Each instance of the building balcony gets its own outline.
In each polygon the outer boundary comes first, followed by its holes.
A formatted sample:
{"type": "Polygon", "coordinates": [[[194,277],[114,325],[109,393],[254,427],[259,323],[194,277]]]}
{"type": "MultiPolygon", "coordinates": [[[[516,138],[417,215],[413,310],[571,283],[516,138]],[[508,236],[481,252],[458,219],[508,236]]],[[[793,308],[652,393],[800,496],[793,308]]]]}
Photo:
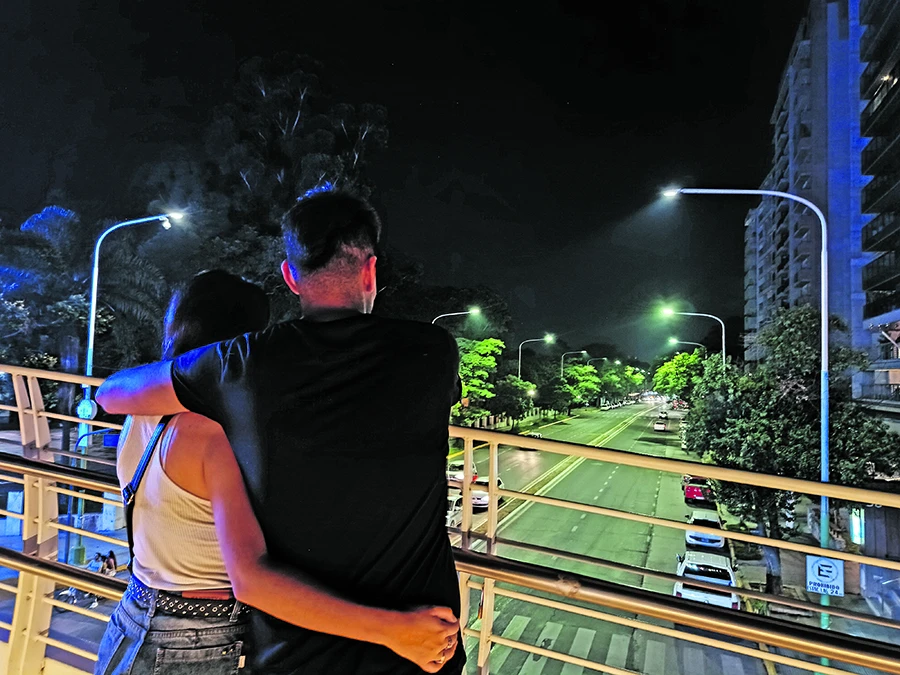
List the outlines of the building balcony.
{"type": "Polygon", "coordinates": [[[862,63],[878,59],[878,52],[882,51],[884,47],[892,47],[897,39],[897,25],[896,16],[900,8],[900,4],[895,0],[877,0],[876,4],[880,5],[877,12],[870,11],[871,19],[859,22],[867,26],[861,38],[859,50],[862,63]]]}
{"type": "Polygon", "coordinates": [[[870,400],[882,402],[891,402],[900,403],[900,384],[873,384],[869,385],[862,385],[860,398],[870,400]]]}
{"type": "Polygon", "coordinates": [[[893,121],[900,106],[900,100],[898,83],[900,74],[898,67],[895,67],[891,74],[884,76],[877,90],[861,114],[860,118],[861,136],[868,137],[874,137],[888,134],[893,125],[893,121]]]}
{"type": "Polygon", "coordinates": [[[875,176],[862,190],[861,205],[862,213],[875,213],[891,211],[900,209],[900,172],[875,176]]]}
{"type": "Polygon", "coordinates": [[[867,291],[884,290],[888,289],[894,290],[900,280],[900,262],[896,251],[888,251],[863,267],[863,289],[867,291]]]}
{"type": "MultiPolygon", "coordinates": [[[[775,595],[742,581],[740,568],[695,565],[696,574],[676,575],[685,553],[685,533],[780,548],[796,556],[820,554],[816,544],[762,537],[740,529],[685,522],[682,480],[686,462],[662,456],[453,426],[448,432],[465,467],[477,463],[496,476],[526,459],[538,469],[530,486],[502,473],[508,489],[491,476],[487,510],[474,512],[470,483],[447,485],[464,496],[446,532],[458,574],[461,626],[470,663],[468,672],[519,673],[643,672],[652,675],[740,675],[760,673],[773,655],[793,666],[814,668],[825,657],[861,672],[876,663],[886,672],[900,673],[900,647],[872,621],[826,630],[790,616],[821,611],[817,604],[786,595],[775,595]],[[762,601],[770,608],[794,608],[786,619],[753,612],[762,601]],[[612,484],[598,493],[596,480],[581,480],[588,469],[612,484]],[[634,555],[634,550],[654,550],[655,560],[634,555]],[[730,583],[709,573],[727,569],[730,583]],[[597,551],[597,540],[610,543],[597,551]]],[[[62,450],[58,423],[64,415],[44,406],[42,389],[63,379],[79,384],[85,379],[0,364],[0,374],[12,380],[14,396],[0,410],[13,413],[18,430],[3,431],[6,451],[0,453],[5,502],[0,560],[0,673],[14,675],[73,675],[93,671],[100,639],[129,578],[119,485],[114,473],[91,470],[105,461],[89,443],[83,456],[62,450]],[[89,572],[68,561],[74,549],[117,549],[123,563],[115,578],[89,572]],[[82,506],[85,515],[108,516],[109,529],[96,525],[102,518],[70,518],[82,506]],[[70,458],[88,461],[89,470],[67,466],[70,458]]],[[[900,507],[900,498],[889,493],[703,464],[703,475],[735,484],[891,507],[900,507]]],[[[891,569],[898,566],[889,554],[829,550],[832,559],[891,569]]],[[[654,403],[639,403],[627,448],[644,432],[646,412],[655,414],[654,403]]],[[[671,431],[656,438],[676,448],[677,436],[671,431]]],[[[87,420],[88,426],[119,427],[117,422],[87,420]]],[[[390,547],[371,531],[372,546],[390,547]]],[[[682,414],[670,412],[676,425],[682,414]]],[[[339,537],[342,523],[332,523],[339,537]]]]}
{"type": "Polygon", "coordinates": [[[895,248],[896,239],[900,233],[900,218],[896,212],[886,212],[878,215],[862,228],[862,250],[869,252],[882,251],[895,248]],[[888,242],[891,246],[885,246],[888,242]]]}
{"type": "Polygon", "coordinates": [[[863,175],[876,175],[888,170],[895,170],[900,168],[900,130],[895,127],[888,135],[873,137],[861,154],[861,167],[863,175]]]}
{"type": "Polygon", "coordinates": [[[863,308],[863,315],[864,319],[869,319],[887,314],[900,308],[900,292],[894,291],[888,291],[882,292],[876,291],[867,293],[867,301],[863,308]]]}
{"type": "Polygon", "coordinates": [[[861,0],[859,10],[859,20],[860,24],[868,26],[877,23],[885,16],[885,12],[891,9],[891,6],[898,4],[897,0],[861,0]]]}

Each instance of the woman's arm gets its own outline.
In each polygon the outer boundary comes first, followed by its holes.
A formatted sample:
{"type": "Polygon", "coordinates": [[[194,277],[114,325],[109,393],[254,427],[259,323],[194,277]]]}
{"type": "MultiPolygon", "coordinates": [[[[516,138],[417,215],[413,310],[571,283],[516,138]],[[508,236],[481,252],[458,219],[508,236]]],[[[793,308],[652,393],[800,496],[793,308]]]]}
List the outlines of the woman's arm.
{"type": "Polygon", "coordinates": [[[187,411],[177,398],[172,382],[171,373],[172,362],[167,361],[142,366],[115,373],[103,382],[97,391],[96,399],[106,412],[112,414],[152,415],[164,415],[182,413],[187,411]]]}
{"type": "Polygon", "coordinates": [[[202,449],[204,479],[212,506],[216,530],[227,571],[238,599],[284,621],[315,631],[386,646],[428,672],[436,672],[455,651],[459,626],[458,620],[449,608],[431,607],[405,612],[374,608],[354,603],[325,588],[299,570],[279,565],[269,559],[261,528],[253,513],[240,470],[220,426],[208,419],[190,415],[190,430],[182,427],[181,432],[189,432],[192,438],[203,438],[203,443],[193,446],[197,450],[202,449]]]}

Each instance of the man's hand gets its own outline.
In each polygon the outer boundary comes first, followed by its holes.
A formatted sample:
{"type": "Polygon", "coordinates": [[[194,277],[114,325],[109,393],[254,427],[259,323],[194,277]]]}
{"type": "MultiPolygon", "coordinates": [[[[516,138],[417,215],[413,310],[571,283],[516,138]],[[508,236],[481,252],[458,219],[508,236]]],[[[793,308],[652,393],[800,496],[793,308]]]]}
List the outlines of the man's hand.
{"type": "Polygon", "coordinates": [[[399,613],[397,623],[388,628],[389,634],[385,643],[392,651],[414,663],[428,673],[437,673],[456,651],[459,631],[459,622],[451,610],[445,607],[425,607],[411,611],[399,613]]]}

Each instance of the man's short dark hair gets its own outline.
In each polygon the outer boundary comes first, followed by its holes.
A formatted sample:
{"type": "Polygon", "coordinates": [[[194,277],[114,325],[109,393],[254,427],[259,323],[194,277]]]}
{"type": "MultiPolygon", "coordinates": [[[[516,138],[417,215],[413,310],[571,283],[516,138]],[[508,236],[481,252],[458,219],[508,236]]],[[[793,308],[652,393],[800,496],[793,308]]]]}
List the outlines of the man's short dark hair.
{"type": "Polygon", "coordinates": [[[364,199],[346,192],[331,191],[318,193],[302,199],[287,212],[282,220],[282,230],[287,260],[293,269],[303,275],[310,275],[327,267],[333,262],[357,260],[361,257],[376,254],[381,232],[381,221],[373,207],[364,199]]]}

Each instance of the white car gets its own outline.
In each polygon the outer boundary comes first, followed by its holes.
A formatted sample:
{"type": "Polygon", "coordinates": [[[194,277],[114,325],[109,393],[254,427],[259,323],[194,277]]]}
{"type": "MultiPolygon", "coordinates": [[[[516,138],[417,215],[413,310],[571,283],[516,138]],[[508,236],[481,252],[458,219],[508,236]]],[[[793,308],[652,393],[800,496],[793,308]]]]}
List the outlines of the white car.
{"type": "Polygon", "coordinates": [[[533,431],[526,433],[527,438],[528,437],[540,439],[544,439],[541,433],[533,431]]]}
{"type": "MultiPolygon", "coordinates": [[[[464,472],[465,466],[463,460],[455,460],[448,462],[446,473],[447,480],[450,481],[462,482],[464,479],[464,472]]],[[[477,467],[473,461],[471,466],[472,478],[474,482],[477,478],[477,467]]]]}
{"type": "MultiPolygon", "coordinates": [[[[691,531],[685,531],[685,542],[687,546],[721,549],[725,546],[725,539],[723,536],[691,531]]],[[[720,530],[722,529],[722,524],[717,511],[709,509],[694,509],[689,517],[689,524],[720,530]]]]}
{"type": "Polygon", "coordinates": [[[657,419],[653,424],[653,430],[656,431],[663,431],[663,432],[667,431],[667,426],[666,421],[657,419]]]}
{"type": "Polygon", "coordinates": [[[605,404],[600,407],[601,412],[602,411],[608,411],[612,408],[611,407],[609,404],[605,404]]]}
{"type": "MultiPolygon", "coordinates": [[[[488,508],[490,500],[488,491],[489,487],[489,482],[488,477],[484,476],[474,481],[471,492],[473,508],[488,508]]],[[[498,476],[497,481],[497,488],[504,489],[503,481],[498,476]]],[[[498,503],[503,502],[503,497],[499,497],[498,503]]]]}
{"type": "Polygon", "coordinates": [[[688,551],[682,556],[677,556],[678,564],[676,575],[685,579],[676,583],[674,589],[674,596],[725,608],[740,609],[740,600],[737,594],[728,589],[736,586],[736,578],[729,558],[723,555],[696,551],[688,551]],[[691,579],[722,586],[722,591],[704,588],[690,584],[691,579]]]}
{"type": "Polygon", "coordinates": [[[446,527],[461,527],[462,516],[462,512],[461,508],[462,504],[462,495],[457,491],[452,494],[448,494],[447,498],[448,508],[446,516],[446,527]]]}

